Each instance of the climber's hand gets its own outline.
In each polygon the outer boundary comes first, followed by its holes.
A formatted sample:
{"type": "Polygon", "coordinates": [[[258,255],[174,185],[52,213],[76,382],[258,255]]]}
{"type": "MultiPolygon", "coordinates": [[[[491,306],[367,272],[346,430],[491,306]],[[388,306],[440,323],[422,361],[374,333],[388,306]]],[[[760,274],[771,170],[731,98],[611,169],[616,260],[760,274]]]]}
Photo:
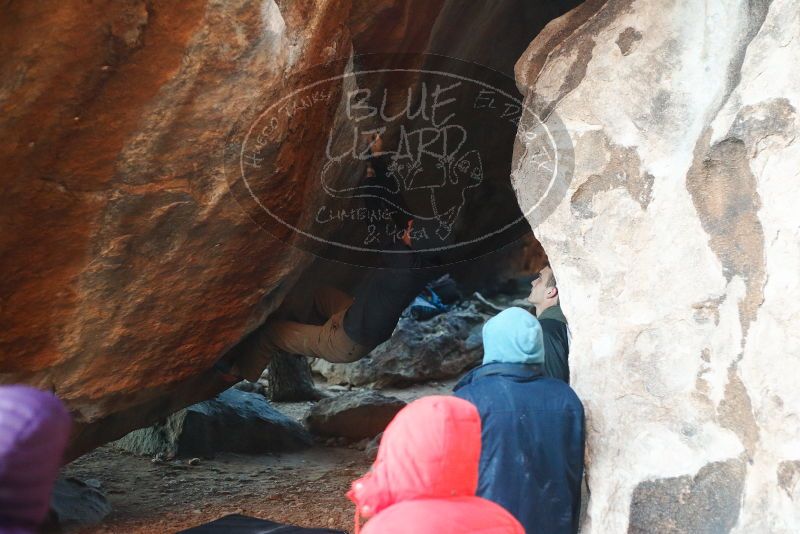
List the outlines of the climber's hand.
{"type": "Polygon", "coordinates": [[[413,225],[413,219],[409,219],[407,225],[406,229],[402,237],[402,241],[407,247],[411,248],[412,244],[411,243],[411,233],[413,225]]]}
{"type": "Polygon", "coordinates": [[[373,138],[371,142],[371,154],[381,154],[383,147],[383,138],[380,134],[376,133],[373,138]]]}

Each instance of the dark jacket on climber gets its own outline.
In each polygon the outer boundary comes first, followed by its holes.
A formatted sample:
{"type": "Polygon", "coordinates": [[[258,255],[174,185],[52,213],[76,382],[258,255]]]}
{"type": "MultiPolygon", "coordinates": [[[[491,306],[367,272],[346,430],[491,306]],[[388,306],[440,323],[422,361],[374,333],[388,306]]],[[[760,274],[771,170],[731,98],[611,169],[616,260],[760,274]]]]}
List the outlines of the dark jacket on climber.
{"type": "Polygon", "coordinates": [[[482,423],[482,447],[478,495],[500,504],[520,521],[528,533],[577,533],[580,505],[580,491],[583,472],[584,444],[584,412],[580,400],[565,382],[543,375],[544,354],[542,330],[536,318],[522,308],[509,308],[488,321],[483,328],[484,357],[483,364],[466,375],[455,387],[455,395],[471,402],[478,408],[482,423]]]}
{"type": "Polygon", "coordinates": [[[343,317],[343,329],[351,340],[370,350],[390,338],[401,314],[423,289],[427,283],[443,274],[440,257],[418,251],[426,245],[410,238],[410,230],[415,223],[410,210],[401,194],[391,195],[387,193],[398,188],[389,175],[390,157],[386,155],[370,157],[370,165],[375,174],[367,180],[378,187],[379,193],[366,199],[367,205],[372,209],[389,209],[392,214],[392,220],[396,227],[408,229],[408,237],[401,241],[385,234],[380,246],[384,267],[370,270],[363,281],[356,287],[352,304],[343,317]]]}

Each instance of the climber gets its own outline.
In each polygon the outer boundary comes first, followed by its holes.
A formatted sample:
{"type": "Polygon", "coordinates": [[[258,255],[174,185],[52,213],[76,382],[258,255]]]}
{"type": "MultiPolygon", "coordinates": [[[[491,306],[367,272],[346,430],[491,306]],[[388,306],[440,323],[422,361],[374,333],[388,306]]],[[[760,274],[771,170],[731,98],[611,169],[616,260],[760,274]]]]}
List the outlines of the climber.
{"type": "MultiPolygon", "coordinates": [[[[400,239],[385,237],[379,249],[384,260],[384,268],[372,268],[357,286],[352,296],[331,286],[323,286],[314,293],[314,310],[325,322],[319,325],[287,320],[271,320],[249,335],[227,358],[232,364],[218,363],[217,367],[224,373],[256,381],[268,364],[272,354],[279,350],[287,353],[319,358],[336,363],[357,361],[390,337],[403,311],[423,289],[428,282],[442,274],[436,265],[441,261],[429,255],[415,253],[412,235],[414,221],[402,215],[399,221],[406,226],[400,239]]],[[[380,158],[372,158],[364,180],[385,180],[385,162],[380,158]]],[[[382,145],[380,135],[372,138],[372,150],[379,152],[382,145]]],[[[373,209],[379,209],[384,201],[380,197],[370,199],[373,209]]]]}
{"type": "Polygon", "coordinates": [[[314,308],[316,313],[325,319],[324,324],[318,325],[286,320],[271,320],[249,335],[236,349],[230,373],[253,381],[257,380],[268,364],[271,356],[277,349],[287,353],[319,358],[336,363],[354,362],[363,357],[391,336],[403,311],[422,290],[429,281],[439,276],[440,272],[434,268],[424,268],[413,254],[392,258],[394,269],[371,269],[358,285],[353,296],[330,286],[323,286],[314,293],[314,308]]]}
{"type": "Polygon", "coordinates": [[[355,534],[359,532],[361,516],[368,519],[362,534],[438,534],[442,533],[461,534],[471,533],[520,534],[524,532],[519,522],[500,506],[475,495],[478,479],[478,465],[481,449],[480,419],[475,407],[468,402],[450,396],[429,396],[414,401],[399,412],[384,432],[375,461],[369,473],[354,482],[347,495],[356,505],[355,534]]]}
{"type": "Polygon", "coordinates": [[[560,307],[560,299],[555,277],[551,267],[548,262],[537,274],[531,283],[531,292],[527,300],[534,305],[543,333],[545,354],[544,369],[544,375],[560,379],[569,384],[569,353],[571,336],[567,321],[560,307]]]}
{"type": "Polygon", "coordinates": [[[544,376],[542,365],[545,358],[541,326],[534,316],[522,308],[510,307],[489,320],[483,327],[484,363],[466,375],[455,387],[455,395],[473,403],[479,411],[482,424],[482,449],[478,495],[501,505],[519,520],[527,532],[548,533],[577,533],[580,505],[580,494],[584,454],[584,411],[580,401],[569,385],[560,380],[544,376]]]}
{"type": "Polygon", "coordinates": [[[71,418],[60,400],[52,394],[23,385],[0,386],[0,532],[21,534],[37,532],[49,509],[52,489],[57,476],[70,432],[71,418]]]}

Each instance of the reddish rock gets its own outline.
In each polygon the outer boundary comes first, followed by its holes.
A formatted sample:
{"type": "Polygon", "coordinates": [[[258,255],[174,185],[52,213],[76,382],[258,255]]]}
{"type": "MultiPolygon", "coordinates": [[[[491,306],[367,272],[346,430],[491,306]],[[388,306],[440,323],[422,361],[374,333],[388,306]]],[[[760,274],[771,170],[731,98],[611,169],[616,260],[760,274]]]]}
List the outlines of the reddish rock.
{"type": "MultiPolygon", "coordinates": [[[[80,2],[20,3],[4,9],[0,23],[0,70],[6,83],[0,93],[2,111],[0,156],[5,174],[0,239],[0,321],[3,382],[22,381],[53,390],[73,408],[78,424],[76,451],[117,436],[99,432],[82,444],[85,424],[162,397],[174,387],[208,368],[277,306],[311,257],[273,238],[249,218],[230,194],[222,169],[222,153],[230,127],[252,102],[275,94],[286,75],[323,62],[332,49],[347,52],[351,45],[347,10],[336,1],[290,2],[278,8],[267,3],[198,1],[156,5],[135,1],[86,5],[80,2]]],[[[327,117],[320,113],[311,117],[321,126],[281,145],[275,157],[291,169],[272,192],[290,202],[303,192],[303,177],[313,173],[314,160],[303,155],[297,145],[323,145],[327,117]]],[[[118,434],[145,423],[132,413],[114,432],[118,434]]],[[[169,406],[158,402],[148,417],[169,406]]]]}
{"type": "MultiPolygon", "coordinates": [[[[178,3],[155,3],[139,0],[93,3],[62,1],[11,3],[0,12],[0,163],[3,167],[0,254],[0,382],[24,382],[55,391],[72,408],[77,424],[70,457],[216,393],[221,386],[203,372],[279,306],[314,257],[275,238],[254,222],[230,190],[223,166],[230,137],[242,133],[256,103],[270,102],[305,80],[297,74],[357,51],[415,52],[480,49],[478,60],[490,65],[492,56],[511,64],[540,27],[523,18],[514,21],[516,33],[490,19],[452,17],[458,9],[454,1],[384,0],[368,3],[310,0],[270,2],[189,0],[178,3]],[[483,39],[512,34],[496,47],[464,46],[472,24],[483,39]]],[[[312,150],[323,150],[335,106],[321,106],[305,114],[305,126],[271,147],[270,159],[278,171],[263,192],[280,203],[290,220],[305,220],[317,194],[309,178],[319,171],[312,150]]],[[[508,1],[499,13],[511,13],[520,2],[508,1]]],[[[271,228],[279,238],[289,238],[280,228],[271,228]]]]}

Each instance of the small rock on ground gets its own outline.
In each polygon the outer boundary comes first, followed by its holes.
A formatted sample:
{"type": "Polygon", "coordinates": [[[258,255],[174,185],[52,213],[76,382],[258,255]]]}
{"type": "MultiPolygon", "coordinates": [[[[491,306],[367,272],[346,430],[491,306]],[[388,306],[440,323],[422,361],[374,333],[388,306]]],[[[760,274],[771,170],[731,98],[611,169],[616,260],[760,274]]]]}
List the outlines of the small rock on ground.
{"type": "Polygon", "coordinates": [[[389,397],[371,390],[363,390],[344,393],[336,397],[325,399],[319,402],[311,408],[305,418],[306,424],[311,432],[323,436],[346,438],[352,440],[360,440],[366,438],[371,438],[383,431],[398,411],[404,407],[406,403],[394,397],[389,397]]]}

